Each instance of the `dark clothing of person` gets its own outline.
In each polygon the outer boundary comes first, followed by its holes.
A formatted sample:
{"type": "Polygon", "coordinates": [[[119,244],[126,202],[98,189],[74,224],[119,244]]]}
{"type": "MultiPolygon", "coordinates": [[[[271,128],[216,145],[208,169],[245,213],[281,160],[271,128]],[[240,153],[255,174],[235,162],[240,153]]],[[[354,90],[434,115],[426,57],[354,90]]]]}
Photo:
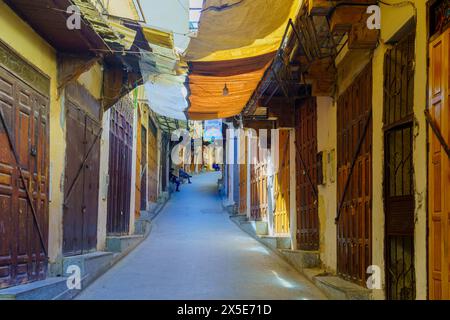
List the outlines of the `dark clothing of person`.
{"type": "Polygon", "coordinates": [[[179,192],[180,181],[178,177],[171,173],[169,175],[169,181],[175,184],[176,184],[176,192],[179,192]]]}
{"type": "Polygon", "coordinates": [[[192,178],[192,176],[188,174],[188,173],[181,169],[179,171],[180,177],[184,179],[188,179],[188,183],[191,184],[190,178],[192,178]]]}

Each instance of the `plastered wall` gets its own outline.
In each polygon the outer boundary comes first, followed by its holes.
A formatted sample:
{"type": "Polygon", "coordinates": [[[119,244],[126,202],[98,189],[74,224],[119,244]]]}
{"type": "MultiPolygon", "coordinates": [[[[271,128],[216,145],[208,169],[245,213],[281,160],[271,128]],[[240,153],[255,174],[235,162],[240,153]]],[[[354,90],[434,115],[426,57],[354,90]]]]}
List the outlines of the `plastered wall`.
{"type": "Polygon", "coordinates": [[[324,166],[324,184],[318,186],[318,195],[319,193],[318,207],[320,234],[320,256],[324,267],[328,272],[336,272],[336,226],[335,222],[337,202],[336,197],[336,130],[336,106],[332,98],[326,97],[317,97],[317,132],[318,152],[323,152],[324,166]]]}

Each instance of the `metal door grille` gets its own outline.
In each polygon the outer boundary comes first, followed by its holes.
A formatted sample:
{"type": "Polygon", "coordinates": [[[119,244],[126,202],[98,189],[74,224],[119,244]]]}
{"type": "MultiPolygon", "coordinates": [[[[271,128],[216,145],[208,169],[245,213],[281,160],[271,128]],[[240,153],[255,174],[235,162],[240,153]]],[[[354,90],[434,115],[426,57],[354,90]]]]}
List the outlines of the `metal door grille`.
{"type": "Polygon", "coordinates": [[[384,105],[385,145],[385,181],[384,185],[385,203],[385,243],[387,299],[415,299],[414,240],[414,197],[412,151],[413,139],[413,120],[414,46],[415,34],[411,33],[403,39],[385,54],[384,105]]]}

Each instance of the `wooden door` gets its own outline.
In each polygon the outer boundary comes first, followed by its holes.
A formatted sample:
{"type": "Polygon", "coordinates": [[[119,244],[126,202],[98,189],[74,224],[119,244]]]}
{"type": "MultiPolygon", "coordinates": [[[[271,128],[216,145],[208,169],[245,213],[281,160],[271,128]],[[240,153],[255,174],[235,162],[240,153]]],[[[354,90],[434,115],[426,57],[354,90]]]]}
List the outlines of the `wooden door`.
{"type": "Polygon", "coordinates": [[[148,144],[148,180],[148,200],[154,203],[157,201],[158,194],[157,192],[158,182],[158,171],[157,162],[158,164],[157,155],[158,151],[157,142],[157,130],[156,126],[150,118],[149,121],[148,144]]]}
{"type": "Polygon", "coordinates": [[[372,216],[371,212],[372,192],[372,120],[371,116],[372,104],[372,63],[370,62],[356,78],[346,91],[338,98],[337,109],[337,158],[338,173],[337,196],[338,201],[337,232],[337,271],[341,277],[365,286],[367,267],[371,265],[372,254],[371,239],[371,226],[372,216]]]}
{"type": "Polygon", "coordinates": [[[129,230],[130,216],[131,184],[132,160],[133,134],[133,109],[131,103],[128,99],[124,98],[111,108],[110,127],[110,151],[109,171],[110,181],[108,193],[107,224],[107,234],[114,235],[128,234],[129,230]]]}
{"type": "Polygon", "coordinates": [[[278,234],[286,234],[289,232],[290,218],[290,176],[290,151],[289,144],[290,142],[288,130],[279,130],[279,162],[278,169],[275,175],[274,190],[275,205],[274,216],[274,232],[278,234]]]}
{"type": "Polygon", "coordinates": [[[240,151],[239,178],[239,213],[246,214],[247,208],[247,158],[248,152],[247,150],[248,146],[247,135],[242,135],[240,142],[240,151]]]}
{"type": "Polygon", "coordinates": [[[142,126],[141,129],[141,143],[140,174],[140,187],[141,193],[140,210],[146,210],[147,204],[147,153],[148,155],[147,148],[148,147],[147,140],[147,130],[146,128],[142,126]]]}
{"type": "Polygon", "coordinates": [[[167,190],[168,184],[168,167],[170,160],[170,156],[168,152],[169,144],[169,135],[165,133],[162,134],[161,145],[161,172],[160,176],[161,182],[161,190],[164,192],[169,191],[167,190]]]}
{"type": "Polygon", "coordinates": [[[252,143],[256,146],[251,148],[252,156],[254,160],[250,167],[251,167],[251,218],[254,220],[261,220],[267,217],[268,208],[268,204],[267,163],[267,159],[263,159],[260,154],[258,138],[256,137],[252,137],[252,143]]]}
{"type": "Polygon", "coordinates": [[[296,201],[297,223],[297,243],[300,250],[319,250],[319,223],[318,214],[317,189],[317,110],[315,97],[306,101],[296,108],[296,140],[295,144],[296,150],[296,201]]]}
{"type": "Polygon", "coordinates": [[[93,119],[77,106],[66,98],[66,139],[67,143],[66,152],[66,164],[64,184],[63,229],[63,255],[68,256],[82,254],[95,250],[97,243],[97,227],[98,205],[99,179],[100,142],[101,128],[99,122],[93,119]]]}
{"type": "Polygon", "coordinates": [[[0,120],[0,289],[45,278],[47,269],[46,251],[48,246],[48,169],[49,163],[48,122],[49,104],[48,99],[40,94],[4,68],[0,66],[0,108],[3,113],[7,128],[0,120]],[[10,136],[18,157],[18,164],[8,141],[8,135],[10,136]],[[19,165],[26,180],[26,186],[22,182],[20,176],[19,165]],[[30,204],[32,201],[36,214],[35,221],[30,204]],[[42,240],[38,232],[37,223],[42,233],[42,240]],[[28,198],[25,188],[28,189],[31,199],[28,198]]]}
{"type": "MultiPolygon", "coordinates": [[[[450,212],[450,161],[435,132],[429,129],[429,139],[430,143],[428,156],[429,176],[428,186],[429,190],[428,202],[429,220],[429,299],[450,299],[450,212]]],[[[430,43],[429,50],[430,63],[429,68],[429,110],[432,120],[436,125],[447,145],[450,143],[450,131],[449,127],[450,115],[449,109],[450,79],[449,67],[450,61],[450,29],[448,29],[430,43]]]]}
{"type": "Polygon", "coordinates": [[[390,300],[415,300],[414,235],[414,212],[415,204],[414,195],[413,162],[413,118],[414,88],[414,54],[415,34],[411,33],[386,52],[384,68],[384,134],[385,140],[384,145],[385,167],[384,193],[385,205],[385,237],[386,297],[390,300]]]}
{"type": "Polygon", "coordinates": [[[135,216],[137,220],[140,216],[141,204],[141,198],[142,200],[141,191],[141,184],[142,176],[141,178],[142,164],[142,133],[141,116],[141,112],[138,106],[137,115],[137,124],[136,128],[137,132],[136,135],[137,139],[136,148],[136,160],[135,177],[136,175],[135,184],[135,216]]]}

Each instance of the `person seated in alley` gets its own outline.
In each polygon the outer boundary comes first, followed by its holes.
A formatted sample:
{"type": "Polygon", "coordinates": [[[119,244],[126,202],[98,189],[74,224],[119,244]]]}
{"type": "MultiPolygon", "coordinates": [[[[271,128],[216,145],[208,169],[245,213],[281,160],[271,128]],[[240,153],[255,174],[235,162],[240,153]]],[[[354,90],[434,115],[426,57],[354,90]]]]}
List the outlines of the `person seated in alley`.
{"type": "Polygon", "coordinates": [[[187,179],[189,184],[191,184],[192,183],[190,179],[191,177],[192,179],[192,176],[188,174],[188,173],[181,169],[179,169],[179,172],[180,178],[185,179],[187,179]]]}
{"type": "Polygon", "coordinates": [[[179,188],[180,184],[180,180],[178,176],[177,177],[176,172],[174,168],[171,168],[170,170],[169,177],[169,181],[175,184],[176,186],[176,192],[180,192],[179,188]]]}
{"type": "Polygon", "coordinates": [[[218,164],[214,163],[212,166],[215,171],[220,171],[220,166],[218,164]]]}

